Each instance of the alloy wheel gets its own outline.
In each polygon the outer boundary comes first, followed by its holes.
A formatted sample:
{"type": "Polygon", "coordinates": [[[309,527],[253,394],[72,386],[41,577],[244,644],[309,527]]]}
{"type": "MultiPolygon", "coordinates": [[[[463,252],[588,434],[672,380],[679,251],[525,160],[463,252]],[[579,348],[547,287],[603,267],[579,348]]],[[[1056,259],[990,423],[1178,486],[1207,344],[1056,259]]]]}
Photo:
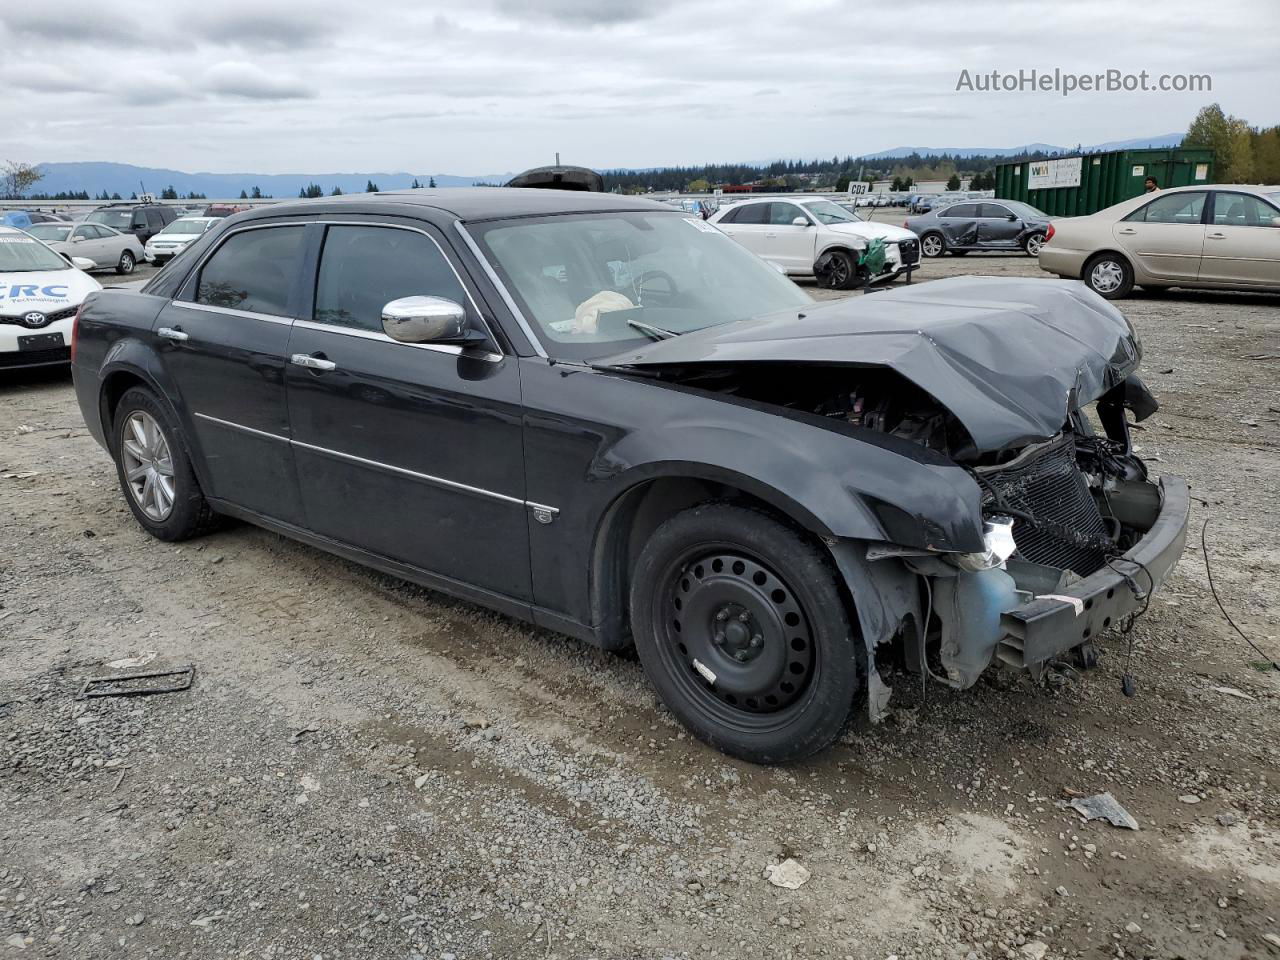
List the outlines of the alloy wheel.
{"type": "Polygon", "coordinates": [[[124,421],[121,431],[121,458],[128,488],[136,504],[149,519],[158,522],[166,521],[173,509],[175,495],[173,462],[169,444],[158,422],[148,413],[142,410],[134,410],[124,421]]]}
{"type": "Polygon", "coordinates": [[[1034,234],[1028,240],[1026,246],[1027,254],[1033,257],[1038,257],[1044,242],[1044,238],[1038,234],[1034,234]]]}
{"type": "Polygon", "coordinates": [[[931,234],[924,237],[921,243],[922,252],[925,256],[934,257],[939,256],[943,250],[943,242],[941,238],[935,234],[931,234]]]}

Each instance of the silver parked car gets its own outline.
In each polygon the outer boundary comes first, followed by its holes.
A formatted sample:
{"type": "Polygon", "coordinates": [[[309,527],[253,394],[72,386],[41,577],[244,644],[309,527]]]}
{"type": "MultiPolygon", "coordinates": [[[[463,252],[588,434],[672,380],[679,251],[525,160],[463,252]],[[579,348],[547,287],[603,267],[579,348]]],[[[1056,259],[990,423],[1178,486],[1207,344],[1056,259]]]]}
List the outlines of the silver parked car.
{"type": "Polygon", "coordinates": [[[1174,188],[1143,194],[1087,216],[1055,219],[1039,255],[1040,268],[1064,278],[1079,278],[1103,297],[1114,299],[1126,296],[1136,284],[1146,289],[1189,287],[1224,289],[1280,289],[1280,186],[1252,186],[1225,184],[1174,188]]]}
{"type": "Polygon", "coordinates": [[[101,223],[49,223],[33,224],[25,232],[42,241],[57,253],[93,261],[93,269],[112,269],[123,275],[132,273],[137,263],[147,260],[143,246],[133,234],[125,234],[101,223]]]}
{"type": "Polygon", "coordinates": [[[1031,256],[1037,256],[1048,230],[1050,216],[1026,203],[1009,200],[966,200],[935,207],[925,214],[908,218],[903,225],[920,237],[922,254],[927,257],[936,257],[948,252],[960,255],[976,250],[1023,250],[1031,256]]]}

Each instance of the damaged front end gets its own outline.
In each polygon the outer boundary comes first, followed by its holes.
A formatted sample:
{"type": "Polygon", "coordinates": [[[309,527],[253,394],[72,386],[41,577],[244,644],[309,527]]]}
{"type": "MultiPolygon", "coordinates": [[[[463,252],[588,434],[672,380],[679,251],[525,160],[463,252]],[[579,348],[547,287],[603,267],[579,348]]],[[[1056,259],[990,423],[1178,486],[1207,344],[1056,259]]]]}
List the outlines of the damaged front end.
{"type": "Polygon", "coordinates": [[[771,317],[666,341],[616,360],[664,380],[828,429],[843,438],[921,448],[954,470],[949,500],[918,465],[894,464],[891,487],[866,481],[864,469],[832,464],[880,524],[881,538],[827,537],[828,546],[852,596],[862,636],[872,719],[882,715],[890,696],[876,668],[877,656],[898,645],[908,667],[957,688],[969,687],[992,664],[1026,669],[1038,678],[1050,664],[1141,611],[1183,553],[1189,507],[1188,485],[1175,477],[1153,480],[1131,444],[1129,425],[1154,413],[1157,405],[1135,374],[1142,351],[1130,325],[1115,308],[1075,283],[959,278],[819,306],[798,315],[771,317]],[[938,534],[959,526],[968,532],[961,544],[938,534]]]}
{"type": "Polygon", "coordinates": [[[967,466],[983,491],[984,550],[967,553],[942,553],[882,543],[843,541],[831,545],[833,555],[855,598],[868,656],[873,720],[883,712],[888,693],[874,666],[880,646],[899,642],[907,668],[957,688],[969,688],[992,663],[1027,670],[1038,679],[1049,664],[1088,644],[1142,610],[1183,553],[1189,509],[1189,491],[1184,481],[1169,476],[1153,482],[1129,442],[1126,408],[1140,420],[1156,407],[1136,376],[1115,387],[1097,403],[1097,417],[1108,429],[1099,435],[1085,412],[1077,409],[1059,434],[1006,457],[979,456],[967,466]]]}

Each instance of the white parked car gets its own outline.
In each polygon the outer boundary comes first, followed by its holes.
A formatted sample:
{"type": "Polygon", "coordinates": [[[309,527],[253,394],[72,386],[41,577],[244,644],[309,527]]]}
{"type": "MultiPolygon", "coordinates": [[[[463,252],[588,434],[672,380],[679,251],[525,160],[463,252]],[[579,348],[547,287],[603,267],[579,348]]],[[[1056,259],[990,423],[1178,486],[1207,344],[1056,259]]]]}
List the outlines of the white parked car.
{"type": "Polygon", "coordinates": [[[199,216],[186,216],[174,221],[148,240],[145,249],[149,259],[153,260],[158,264],[163,264],[184,250],[215,224],[220,223],[222,218],[199,216]]]}
{"type": "Polygon", "coordinates": [[[92,269],[114,269],[116,273],[123,275],[131,274],[137,263],[147,259],[142,243],[131,233],[124,233],[102,224],[83,222],[79,223],[48,223],[34,224],[26,229],[27,233],[51,247],[57,253],[92,261],[92,269]]]}
{"type": "Polygon", "coordinates": [[[721,209],[708,220],[738,242],[762,258],[777,265],[790,276],[815,276],[833,289],[851,289],[869,282],[889,280],[915,269],[920,260],[919,239],[910,231],[885,223],[861,220],[846,209],[824,197],[748,199],[721,209]],[[868,241],[878,238],[885,242],[886,262],[884,271],[876,277],[859,276],[857,260],[867,249],[868,241]]]}
{"type": "Polygon", "coordinates": [[[98,282],[83,272],[91,261],[77,257],[72,261],[23,231],[0,226],[0,370],[66,364],[70,359],[71,332],[75,314],[85,297],[102,288],[98,282]]]}

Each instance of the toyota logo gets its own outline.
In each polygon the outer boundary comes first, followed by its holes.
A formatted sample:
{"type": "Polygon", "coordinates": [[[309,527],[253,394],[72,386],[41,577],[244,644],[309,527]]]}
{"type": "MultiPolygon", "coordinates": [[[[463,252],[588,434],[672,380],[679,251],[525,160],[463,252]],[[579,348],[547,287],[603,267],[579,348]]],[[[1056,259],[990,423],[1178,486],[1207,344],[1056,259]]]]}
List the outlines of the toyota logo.
{"type": "Polygon", "coordinates": [[[42,313],[33,311],[22,316],[20,321],[26,326],[32,328],[41,327],[47,323],[47,317],[42,313]]]}

